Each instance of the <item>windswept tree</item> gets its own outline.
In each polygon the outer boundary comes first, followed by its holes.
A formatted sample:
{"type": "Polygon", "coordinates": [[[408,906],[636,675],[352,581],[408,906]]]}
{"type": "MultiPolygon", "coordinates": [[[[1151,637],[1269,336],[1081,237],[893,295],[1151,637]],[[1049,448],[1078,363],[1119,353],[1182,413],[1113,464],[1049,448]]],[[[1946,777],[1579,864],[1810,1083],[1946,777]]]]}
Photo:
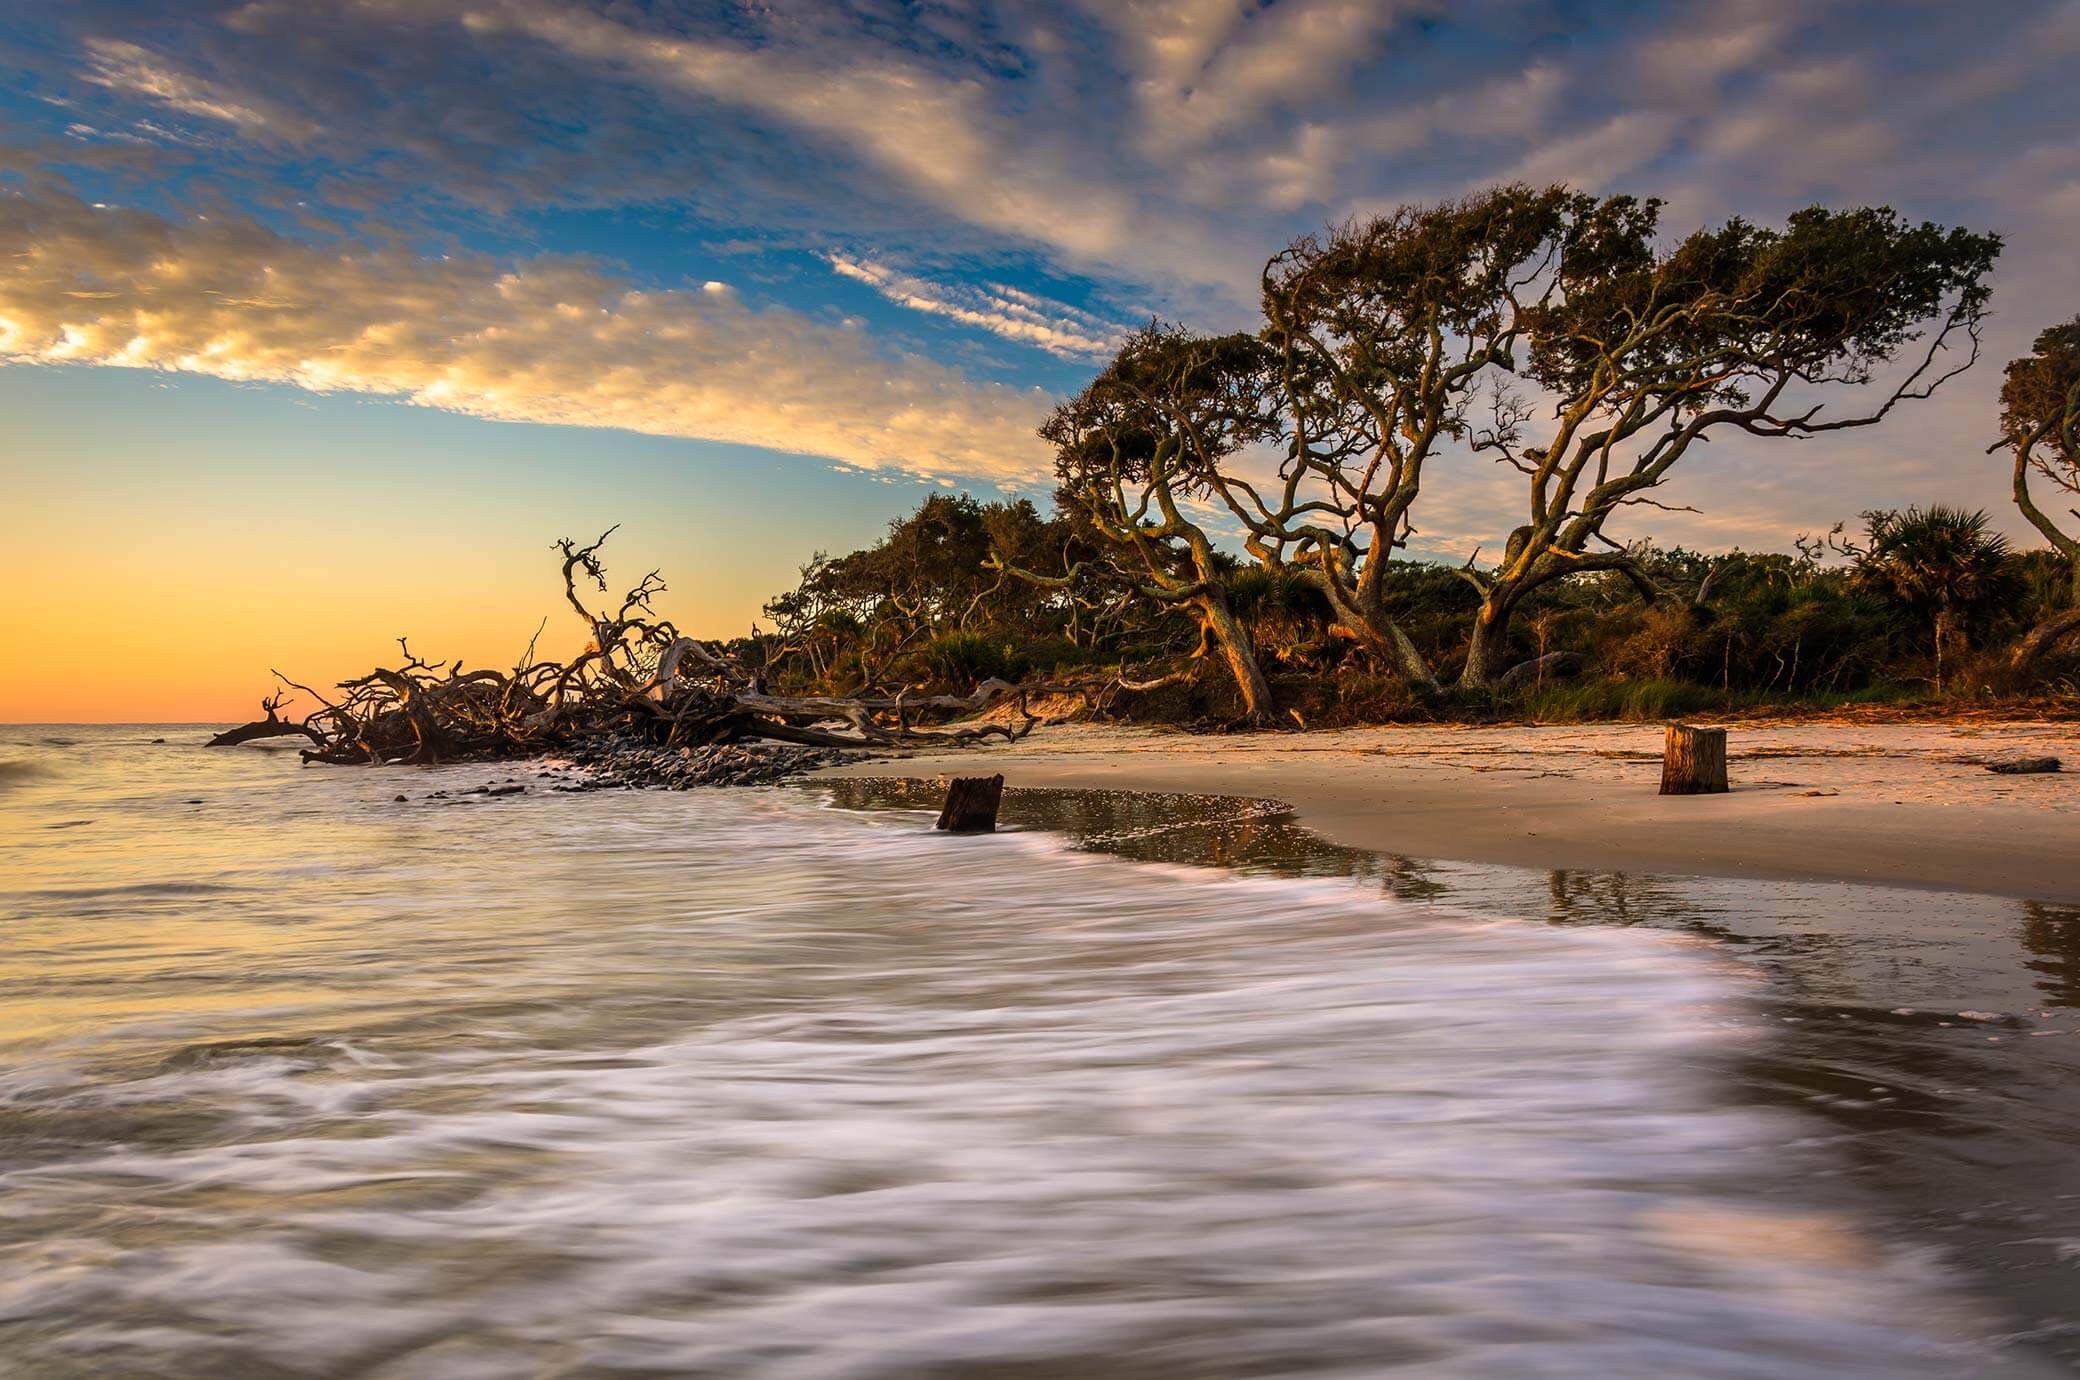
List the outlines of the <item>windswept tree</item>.
{"type": "Polygon", "coordinates": [[[1393,557],[1413,532],[1413,513],[1429,466],[1441,448],[1468,435],[1468,405],[1491,370],[1508,368],[1527,305],[1556,290],[1547,270],[1568,227],[1594,202],[1560,188],[1509,186],[1434,206],[1415,206],[1299,239],[1267,263],[1262,282],[1264,336],[1288,429],[1287,456],[1274,484],[1259,486],[1232,479],[1219,486],[1222,496],[1251,534],[1250,549],[1269,565],[1295,561],[1311,573],[1349,634],[1383,654],[1415,685],[1435,686],[1432,669],[1391,614],[1388,596],[1393,557]]]}
{"type": "Polygon", "coordinates": [[[1263,347],[1253,336],[1202,337],[1156,322],[1131,336],[1110,364],[1082,392],[1057,408],[1039,432],[1054,448],[1061,495],[1076,505],[1141,593],[1158,604],[1190,611],[1202,628],[1201,650],[1218,649],[1241,694],[1248,719],[1261,722],[1274,716],[1273,698],[1246,630],[1233,610],[1225,579],[1232,562],[1224,558],[1193,510],[1210,502],[1217,476],[1235,452],[1276,435],[1277,421],[1266,404],[1263,347]]]}
{"type": "Polygon", "coordinates": [[[1990,450],[2011,450],[2013,498],[2021,512],[2068,564],[2072,606],[2039,623],[2019,643],[2015,660],[2019,666],[2032,662],[2069,633],[2080,630],[2080,512],[2070,505],[2080,494],[2080,316],[2073,321],[2047,329],[2037,337],[2032,354],[2012,361],[2006,368],[2002,395],[2002,438],[1990,450]],[[2043,482],[2065,503],[2076,525],[2071,533],[2039,505],[2031,491],[2032,475],[2043,482]]]}
{"type": "Polygon", "coordinates": [[[1656,247],[1660,203],[1621,197],[1572,207],[1550,271],[1551,290],[1522,308],[1511,329],[1527,347],[1516,372],[1543,393],[1543,406],[1498,397],[1494,425],[1476,441],[1525,476],[1528,507],[1492,571],[1467,570],[1482,595],[1460,681],[1465,686],[1488,685],[1504,673],[1512,618],[1530,594],[1552,581],[1595,568],[1639,574],[1635,560],[1604,528],[1626,506],[1657,503],[1653,493],[1696,444],[1720,433],[1783,441],[1876,424],[1904,401],[1924,398],[1974,361],[1999,237],[1905,221],[1888,208],[1799,211],[1779,231],[1736,220],[1691,234],[1669,249],[1656,247]],[[1863,392],[1888,365],[1899,375],[1858,410],[1822,414],[1838,394],[1863,392]]]}

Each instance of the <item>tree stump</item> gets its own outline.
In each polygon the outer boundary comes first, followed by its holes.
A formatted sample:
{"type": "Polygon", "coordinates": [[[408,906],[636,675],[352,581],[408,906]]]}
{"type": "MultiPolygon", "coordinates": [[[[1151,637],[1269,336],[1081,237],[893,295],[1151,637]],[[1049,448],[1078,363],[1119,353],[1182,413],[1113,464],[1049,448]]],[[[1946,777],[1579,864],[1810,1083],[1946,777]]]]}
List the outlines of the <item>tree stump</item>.
{"type": "Polygon", "coordinates": [[[1728,791],[1725,729],[1701,728],[1680,724],[1671,724],[1667,726],[1660,795],[1723,793],[1728,791]]]}
{"type": "Polygon", "coordinates": [[[937,829],[954,833],[994,832],[1005,778],[999,774],[982,778],[956,778],[951,781],[943,808],[936,825],[937,829]]]}

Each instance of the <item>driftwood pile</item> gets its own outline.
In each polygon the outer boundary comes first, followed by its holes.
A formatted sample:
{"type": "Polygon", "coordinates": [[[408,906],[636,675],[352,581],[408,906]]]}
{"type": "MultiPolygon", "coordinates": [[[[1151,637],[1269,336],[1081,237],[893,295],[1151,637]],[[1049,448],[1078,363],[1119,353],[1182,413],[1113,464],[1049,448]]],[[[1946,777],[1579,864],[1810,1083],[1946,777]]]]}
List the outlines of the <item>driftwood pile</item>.
{"type": "MultiPolygon", "coordinates": [[[[762,741],[823,749],[965,746],[991,737],[1020,740],[1039,720],[1028,708],[1028,696],[1086,687],[1016,686],[1000,680],[985,681],[972,695],[921,695],[900,690],[847,697],[793,697],[768,694],[761,675],[656,616],[651,601],[666,588],[655,570],[644,577],[609,615],[589,609],[580,586],[609,590],[598,552],[614,528],[589,545],[559,540],[565,599],[592,634],[588,646],[571,661],[533,660],[533,645],[512,672],[426,662],[400,638],[403,662],[340,684],[331,698],[277,674],[283,685],[306,694],[320,706],[300,721],[281,717],[286,691],[263,699],[264,718],[217,735],[212,746],[294,734],[311,740],[300,756],[307,762],[432,764],[556,755],[582,760],[634,747],[672,752],[762,741]],[[1017,722],[934,729],[919,724],[979,713],[1006,700],[1015,705],[1017,722]]],[[[716,776],[754,777],[762,764],[717,759],[716,776]]]]}

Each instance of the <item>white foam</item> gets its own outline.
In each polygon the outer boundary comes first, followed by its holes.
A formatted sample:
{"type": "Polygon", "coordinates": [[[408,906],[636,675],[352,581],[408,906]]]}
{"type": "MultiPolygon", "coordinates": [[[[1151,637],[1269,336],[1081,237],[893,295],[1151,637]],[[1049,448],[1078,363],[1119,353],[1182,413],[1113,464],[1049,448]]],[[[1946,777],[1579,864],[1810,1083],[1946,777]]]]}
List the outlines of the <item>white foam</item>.
{"type": "Polygon", "coordinates": [[[1803,1124],[1726,1101],[1720,1061],[1760,1029],[1744,981],[1700,946],[1636,931],[1550,928],[1391,902],[1348,882],[1263,880],[1078,854],[1041,835],[936,840],[906,821],[845,818],[783,794],[573,797],[548,811],[468,814],[463,836],[401,843],[398,824],[341,807],[321,822],[388,853],[308,874],[256,874],[190,923],[233,927],[216,950],[191,937],[186,959],[319,1043],[167,1069],[148,1055],[236,1030],[239,1010],[180,995],[93,1041],[21,1055],[0,1088],[0,1118],[82,1117],[70,1151],[13,1158],[0,1183],[34,1231],[0,1243],[0,1317],[28,1320],[18,1358],[200,1376],[266,1368],[387,1377],[636,1371],[861,1380],[1052,1366],[1076,1376],[1413,1373],[1488,1376],[1953,1376],[1974,1363],[1923,1264],[1876,1247],[1851,1220],[1780,1199],[1772,1190],[1824,1151],[1789,1149],[1803,1124]],[[301,926],[287,948],[240,951],[239,923],[301,926]],[[200,1121],[100,1136],[92,1119],[158,1112],[200,1121]]]}

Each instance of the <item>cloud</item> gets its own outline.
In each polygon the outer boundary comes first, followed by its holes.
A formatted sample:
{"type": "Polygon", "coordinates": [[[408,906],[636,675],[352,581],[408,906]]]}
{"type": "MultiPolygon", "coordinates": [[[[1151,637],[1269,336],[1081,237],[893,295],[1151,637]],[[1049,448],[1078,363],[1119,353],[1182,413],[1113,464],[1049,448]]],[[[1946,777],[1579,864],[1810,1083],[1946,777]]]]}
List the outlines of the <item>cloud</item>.
{"type": "Polygon", "coordinates": [[[1126,334],[1126,328],[1047,297],[1005,284],[936,283],[871,260],[834,253],[825,256],[835,273],[866,284],[889,300],[910,309],[951,319],[1068,358],[1094,358],[1114,351],[1126,334]]]}
{"type": "MultiPolygon", "coordinates": [[[[753,46],[663,33],[581,10],[523,0],[500,0],[469,8],[462,22],[474,32],[518,31],[574,60],[615,72],[654,88],[689,92],[782,122],[799,133],[844,148],[909,195],[980,229],[1044,242],[1076,263],[1131,262],[1141,258],[1140,201],[1116,168],[1091,177],[1091,153],[1046,119],[1027,120],[1001,88],[960,73],[944,73],[899,51],[812,34],[813,41],[753,46]]],[[[1189,262],[1205,228],[1185,225],[1167,251],[1189,262]]]]}
{"type": "Polygon", "coordinates": [[[196,77],[132,42],[96,37],[85,40],[88,63],[86,78],[92,84],[145,100],[177,112],[234,126],[248,137],[295,140],[309,137],[312,127],[272,106],[264,108],[220,83],[196,77]]]}
{"type": "Polygon", "coordinates": [[[825,456],[859,467],[1020,483],[1039,479],[1047,465],[1034,431],[1049,402],[1039,391],[976,382],[930,360],[880,351],[856,326],[826,324],[785,308],[754,309],[722,282],[688,290],[640,291],[583,259],[541,257],[509,267],[479,255],[424,259],[401,249],[328,248],[288,239],[240,216],[170,220],[144,211],[96,206],[50,189],[0,193],[0,357],[12,362],[147,368],[401,398],[425,406],[497,420],[609,427],[825,456]]]}
{"type": "Polygon", "coordinates": [[[1383,35],[1414,6],[1370,0],[1292,0],[1273,6],[1242,0],[1102,0],[1092,10],[1122,40],[1124,63],[1142,119],[1137,136],[1155,160],[1205,148],[1217,138],[1264,123],[1269,112],[1319,110],[1342,94],[1346,78],[1372,56],[1383,35]]]}
{"type": "MultiPolygon", "coordinates": [[[[1205,329],[1247,328],[1265,256],[1328,219],[1458,194],[1513,175],[1665,197],[1671,234],[1736,213],[1769,222],[1804,204],[1892,203],[1906,214],[2008,233],[1986,363],[1869,448],[1842,439],[1826,448],[1829,502],[1954,499],[2000,507],[1999,476],[1975,464],[2003,360],[2080,304],[2080,263],[2066,249],[2080,220],[2073,105],[2047,99],[2080,49],[2080,4],[2064,0],[1903,7],[1881,24],[1841,0],[1648,0],[1616,14],[1540,0],[983,0],[957,6],[769,0],[732,6],[593,0],[183,0],[175,22],[125,0],[27,0],[8,54],[51,103],[47,129],[79,159],[128,139],[192,139],[184,191],[329,215],[369,239],[426,232],[513,244],[549,225],[567,243],[573,206],[662,227],[647,244],[617,230],[613,251],[650,276],[684,271],[685,241],[766,245],[742,270],[813,301],[839,287],[795,258],[804,249],[907,307],[1077,359],[1109,326],[1000,288],[995,264],[1033,261],[1089,280],[1089,301],[1136,301],[1205,329]]],[[[1728,513],[1797,500],[1744,470],[1730,444],[1697,477],[1728,513]]],[[[164,173],[136,165],[92,183],[109,201],[153,195],[164,173]]],[[[907,379],[924,367],[858,343],[851,347],[907,379]]],[[[830,334],[805,318],[762,312],[750,319],[830,334]]],[[[1035,357],[1031,374],[1058,381],[1059,367],[1035,357]]]]}

